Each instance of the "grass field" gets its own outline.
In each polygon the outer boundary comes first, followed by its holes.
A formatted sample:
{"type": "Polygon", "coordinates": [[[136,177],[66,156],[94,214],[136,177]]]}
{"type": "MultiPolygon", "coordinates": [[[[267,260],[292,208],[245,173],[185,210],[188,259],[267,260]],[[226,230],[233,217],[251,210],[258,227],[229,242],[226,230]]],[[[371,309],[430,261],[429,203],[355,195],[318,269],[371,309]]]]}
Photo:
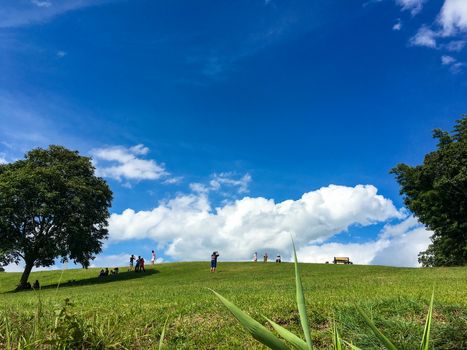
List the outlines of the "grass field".
{"type": "MultiPolygon", "coordinates": [[[[43,287],[40,292],[30,291],[11,293],[21,275],[16,273],[0,273],[0,348],[42,348],[90,348],[145,349],[156,348],[165,319],[169,317],[165,343],[169,349],[259,349],[263,348],[246,333],[208,288],[216,290],[258,320],[264,315],[298,334],[301,334],[295,295],[293,264],[255,263],[220,263],[218,273],[210,274],[208,262],[160,264],[144,273],[127,272],[123,267],[119,276],[110,276],[102,280],[96,279],[99,269],[33,272],[29,281],[39,280],[43,287]]],[[[376,266],[300,264],[315,348],[325,349],[332,347],[331,332],[334,318],[342,337],[364,349],[377,349],[381,346],[355,310],[355,305],[359,305],[373,317],[378,327],[402,349],[418,349],[432,288],[435,287],[434,319],[432,330],[432,344],[437,349],[467,349],[467,268],[442,268],[420,269],[396,268],[376,266]]]]}

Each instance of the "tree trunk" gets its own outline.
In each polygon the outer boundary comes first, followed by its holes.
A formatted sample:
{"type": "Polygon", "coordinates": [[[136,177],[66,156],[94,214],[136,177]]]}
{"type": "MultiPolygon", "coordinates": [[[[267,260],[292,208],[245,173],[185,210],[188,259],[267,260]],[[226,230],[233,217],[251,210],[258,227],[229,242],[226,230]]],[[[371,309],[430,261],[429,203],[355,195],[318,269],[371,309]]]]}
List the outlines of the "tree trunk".
{"type": "Polygon", "coordinates": [[[16,289],[16,290],[20,290],[27,289],[27,284],[29,276],[34,264],[32,263],[26,263],[25,268],[21,277],[20,282],[16,289]]]}

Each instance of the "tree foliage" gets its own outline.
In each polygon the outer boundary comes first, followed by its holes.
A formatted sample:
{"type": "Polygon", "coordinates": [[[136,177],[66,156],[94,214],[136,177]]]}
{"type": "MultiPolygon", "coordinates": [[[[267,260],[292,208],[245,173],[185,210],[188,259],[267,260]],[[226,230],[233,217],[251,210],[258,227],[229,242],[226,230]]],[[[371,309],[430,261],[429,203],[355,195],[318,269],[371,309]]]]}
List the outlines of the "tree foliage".
{"type": "Polygon", "coordinates": [[[438,139],[437,150],[426,155],[423,164],[413,167],[403,164],[399,164],[390,171],[396,175],[397,180],[401,187],[401,192],[404,196],[405,204],[419,219],[425,225],[434,232],[431,238],[432,242],[426,251],[419,253],[419,261],[425,266],[454,266],[467,264],[467,114],[462,119],[458,120],[452,133],[437,129],[433,130],[433,137],[438,139]]]}
{"type": "Polygon", "coordinates": [[[24,260],[25,269],[19,286],[23,288],[33,267],[53,265],[55,259],[60,257],[63,262],[72,261],[85,267],[89,266],[90,262],[102,249],[102,241],[108,237],[107,224],[112,197],[112,192],[104,180],[94,175],[94,168],[90,158],[81,156],[76,151],[72,151],[60,146],[51,146],[47,149],[34,149],[26,154],[25,159],[0,166],[0,264],[17,263],[24,260]]]}

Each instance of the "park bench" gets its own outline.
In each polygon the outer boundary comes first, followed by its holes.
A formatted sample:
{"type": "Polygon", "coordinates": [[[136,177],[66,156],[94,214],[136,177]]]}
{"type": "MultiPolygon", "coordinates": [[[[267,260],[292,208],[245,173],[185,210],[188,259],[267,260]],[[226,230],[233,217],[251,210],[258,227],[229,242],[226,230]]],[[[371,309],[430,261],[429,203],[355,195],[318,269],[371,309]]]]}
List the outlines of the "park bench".
{"type": "Polygon", "coordinates": [[[334,257],[333,263],[336,264],[354,264],[351,262],[349,257],[334,257]]]}

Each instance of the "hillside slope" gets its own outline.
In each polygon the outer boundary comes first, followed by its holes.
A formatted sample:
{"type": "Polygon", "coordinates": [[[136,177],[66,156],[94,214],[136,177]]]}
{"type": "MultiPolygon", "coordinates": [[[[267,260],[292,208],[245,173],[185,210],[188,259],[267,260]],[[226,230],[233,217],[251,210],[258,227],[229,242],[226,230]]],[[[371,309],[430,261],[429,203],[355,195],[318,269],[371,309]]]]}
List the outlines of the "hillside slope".
{"type": "MultiPolygon", "coordinates": [[[[31,291],[11,293],[19,279],[18,273],[0,273],[0,348],[5,348],[8,341],[15,347],[23,335],[22,342],[40,348],[48,344],[59,344],[68,338],[68,344],[83,344],[87,348],[118,348],[141,349],[155,347],[165,318],[170,317],[166,338],[169,348],[186,349],[262,349],[243,330],[207,288],[213,288],[260,321],[263,314],[297,333],[301,331],[295,301],[293,264],[284,263],[220,263],[218,273],[209,273],[209,263],[205,262],[160,264],[144,273],[127,272],[123,267],[119,276],[109,276],[103,279],[96,278],[100,269],[35,272],[31,274],[30,281],[39,280],[43,288],[40,292],[31,291]]],[[[354,306],[360,305],[371,313],[379,327],[401,347],[416,349],[423,330],[423,324],[432,288],[435,287],[434,321],[432,336],[436,349],[467,349],[467,268],[447,268],[415,269],[374,266],[344,266],[309,264],[300,264],[314,340],[317,348],[328,348],[331,344],[330,332],[331,320],[335,318],[342,336],[363,348],[379,349],[379,344],[357,315],[354,306]]]]}

